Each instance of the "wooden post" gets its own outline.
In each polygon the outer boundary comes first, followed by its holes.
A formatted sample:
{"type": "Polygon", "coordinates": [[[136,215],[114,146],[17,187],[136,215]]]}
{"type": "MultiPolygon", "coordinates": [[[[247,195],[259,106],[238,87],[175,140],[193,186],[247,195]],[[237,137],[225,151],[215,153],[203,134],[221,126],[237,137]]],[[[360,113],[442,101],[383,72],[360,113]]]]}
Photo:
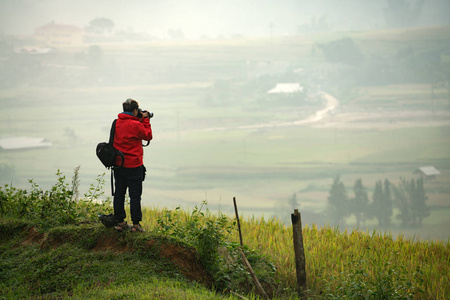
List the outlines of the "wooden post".
{"type": "Polygon", "coordinates": [[[295,209],[293,214],[291,214],[292,223],[293,227],[293,237],[295,257],[297,278],[297,290],[298,294],[301,299],[305,299],[304,294],[307,288],[306,281],[305,258],[303,243],[302,229],[301,220],[301,216],[298,210],[299,209],[295,209]]]}

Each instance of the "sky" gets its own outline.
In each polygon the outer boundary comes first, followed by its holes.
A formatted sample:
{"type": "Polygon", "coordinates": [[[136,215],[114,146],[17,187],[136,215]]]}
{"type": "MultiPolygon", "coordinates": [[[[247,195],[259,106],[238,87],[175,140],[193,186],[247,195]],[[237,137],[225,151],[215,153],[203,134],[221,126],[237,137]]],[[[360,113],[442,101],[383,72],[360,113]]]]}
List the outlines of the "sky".
{"type": "MultiPolygon", "coordinates": [[[[166,37],[169,29],[181,29],[187,38],[191,38],[241,35],[246,36],[288,35],[296,34],[299,28],[321,18],[326,19],[334,30],[363,30],[385,26],[385,11],[388,0],[375,1],[371,0],[227,0],[220,1],[202,0],[94,0],[0,0],[0,32],[7,34],[32,35],[35,28],[51,22],[74,25],[84,28],[95,18],[108,18],[114,22],[116,30],[139,32],[162,38],[166,37]]],[[[448,22],[450,14],[450,0],[426,0],[419,25],[441,25],[448,22]]]]}

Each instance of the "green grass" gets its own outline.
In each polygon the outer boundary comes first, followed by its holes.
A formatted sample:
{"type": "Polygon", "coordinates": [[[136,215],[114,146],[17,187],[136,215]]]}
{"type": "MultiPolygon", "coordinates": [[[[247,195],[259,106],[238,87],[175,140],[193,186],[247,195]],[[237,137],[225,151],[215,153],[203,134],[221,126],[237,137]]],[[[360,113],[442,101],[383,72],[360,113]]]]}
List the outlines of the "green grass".
{"type": "MultiPolygon", "coordinates": [[[[119,252],[115,250],[93,251],[89,241],[85,235],[78,237],[75,244],[67,241],[55,248],[41,249],[38,244],[30,244],[16,237],[8,241],[4,239],[4,228],[2,228],[2,242],[0,246],[0,255],[2,259],[0,266],[1,290],[0,297],[10,299],[20,299],[32,297],[84,299],[171,299],[175,298],[192,299],[232,299],[232,297],[218,294],[204,286],[187,280],[175,266],[168,260],[155,259],[150,252],[143,256],[135,252],[119,252]]],[[[91,226],[90,230],[97,231],[97,237],[112,234],[104,229],[91,226]]],[[[67,228],[63,236],[75,238],[75,228],[67,228]]],[[[20,232],[18,228],[13,228],[16,232],[20,232]]],[[[114,239],[121,239],[116,234],[114,239]]],[[[55,233],[48,234],[54,237],[55,233]]]]}
{"type": "MultiPolygon", "coordinates": [[[[144,223],[149,232],[142,235],[117,233],[100,225],[75,225],[53,228],[47,231],[45,240],[33,233],[28,222],[2,218],[0,234],[2,238],[0,244],[0,297],[16,299],[41,297],[45,298],[106,299],[180,299],[239,299],[233,294],[221,294],[213,291],[204,285],[188,280],[176,266],[168,260],[158,258],[158,252],[144,246],[147,241],[158,237],[152,235],[152,228],[157,226],[156,222],[165,212],[161,210],[144,208],[144,223]]],[[[371,298],[386,297],[390,299],[429,298],[446,299],[450,293],[446,280],[449,270],[448,259],[450,252],[449,242],[425,242],[403,237],[393,238],[390,233],[349,231],[326,227],[304,226],[303,231],[308,289],[307,295],[312,299],[355,297],[371,298]]],[[[296,284],[294,255],[292,247],[292,227],[283,225],[274,219],[241,217],[241,225],[245,245],[253,250],[246,253],[254,268],[259,264],[253,260],[253,253],[260,253],[275,264],[277,286],[275,299],[296,299],[295,288],[296,284]]],[[[183,232],[190,213],[180,210],[173,220],[175,228],[183,232]]],[[[175,238],[159,236],[163,240],[183,245],[175,238]]],[[[239,241],[237,231],[233,231],[230,241],[239,241]]],[[[249,299],[256,299],[254,294],[243,294],[249,299]]]]}

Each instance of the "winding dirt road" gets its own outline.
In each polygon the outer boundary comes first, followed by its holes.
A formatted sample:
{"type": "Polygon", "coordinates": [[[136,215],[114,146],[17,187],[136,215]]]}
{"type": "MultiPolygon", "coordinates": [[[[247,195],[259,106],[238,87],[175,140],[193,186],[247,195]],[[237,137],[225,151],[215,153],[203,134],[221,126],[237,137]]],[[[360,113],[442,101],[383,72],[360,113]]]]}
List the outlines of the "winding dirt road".
{"type": "MultiPolygon", "coordinates": [[[[316,111],[314,115],[312,115],[305,119],[295,121],[285,122],[269,123],[250,125],[244,125],[231,128],[233,129],[239,129],[243,130],[254,129],[273,128],[277,127],[296,126],[301,125],[312,124],[321,121],[340,104],[336,98],[329,94],[324,92],[320,92],[318,97],[322,97],[326,102],[326,104],[324,108],[318,111],[316,111]]],[[[202,131],[218,131],[231,129],[228,127],[216,127],[199,130],[202,131]]]]}

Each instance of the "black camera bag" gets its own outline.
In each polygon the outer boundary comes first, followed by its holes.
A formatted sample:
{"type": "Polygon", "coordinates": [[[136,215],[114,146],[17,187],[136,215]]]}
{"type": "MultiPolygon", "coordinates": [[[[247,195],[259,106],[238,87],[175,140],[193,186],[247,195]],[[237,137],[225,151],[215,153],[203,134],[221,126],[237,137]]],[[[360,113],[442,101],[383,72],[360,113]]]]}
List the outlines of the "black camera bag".
{"type": "Polygon", "coordinates": [[[113,178],[113,170],[122,167],[124,162],[124,156],[122,152],[118,150],[113,147],[114,139],[115,127],[117,119],[113,121],[110,132],[110,137],[108,143],[104,142],[99,143],[96,148],[96,154],[97,156],[106,168],[111,170],[111,188],[112,194],[114,197],[113,178]],[[121,157],[121,165],[117,166],[115,163],[117,155],[121,157]]]}
{"type": "Polygon", "coordinates": [[[104,226],[108,228],[110,228],[116,225],[117,223],[113,214],[106,215],[102,214],[100,214],[99,217],[99,219],[104,226]]]}

